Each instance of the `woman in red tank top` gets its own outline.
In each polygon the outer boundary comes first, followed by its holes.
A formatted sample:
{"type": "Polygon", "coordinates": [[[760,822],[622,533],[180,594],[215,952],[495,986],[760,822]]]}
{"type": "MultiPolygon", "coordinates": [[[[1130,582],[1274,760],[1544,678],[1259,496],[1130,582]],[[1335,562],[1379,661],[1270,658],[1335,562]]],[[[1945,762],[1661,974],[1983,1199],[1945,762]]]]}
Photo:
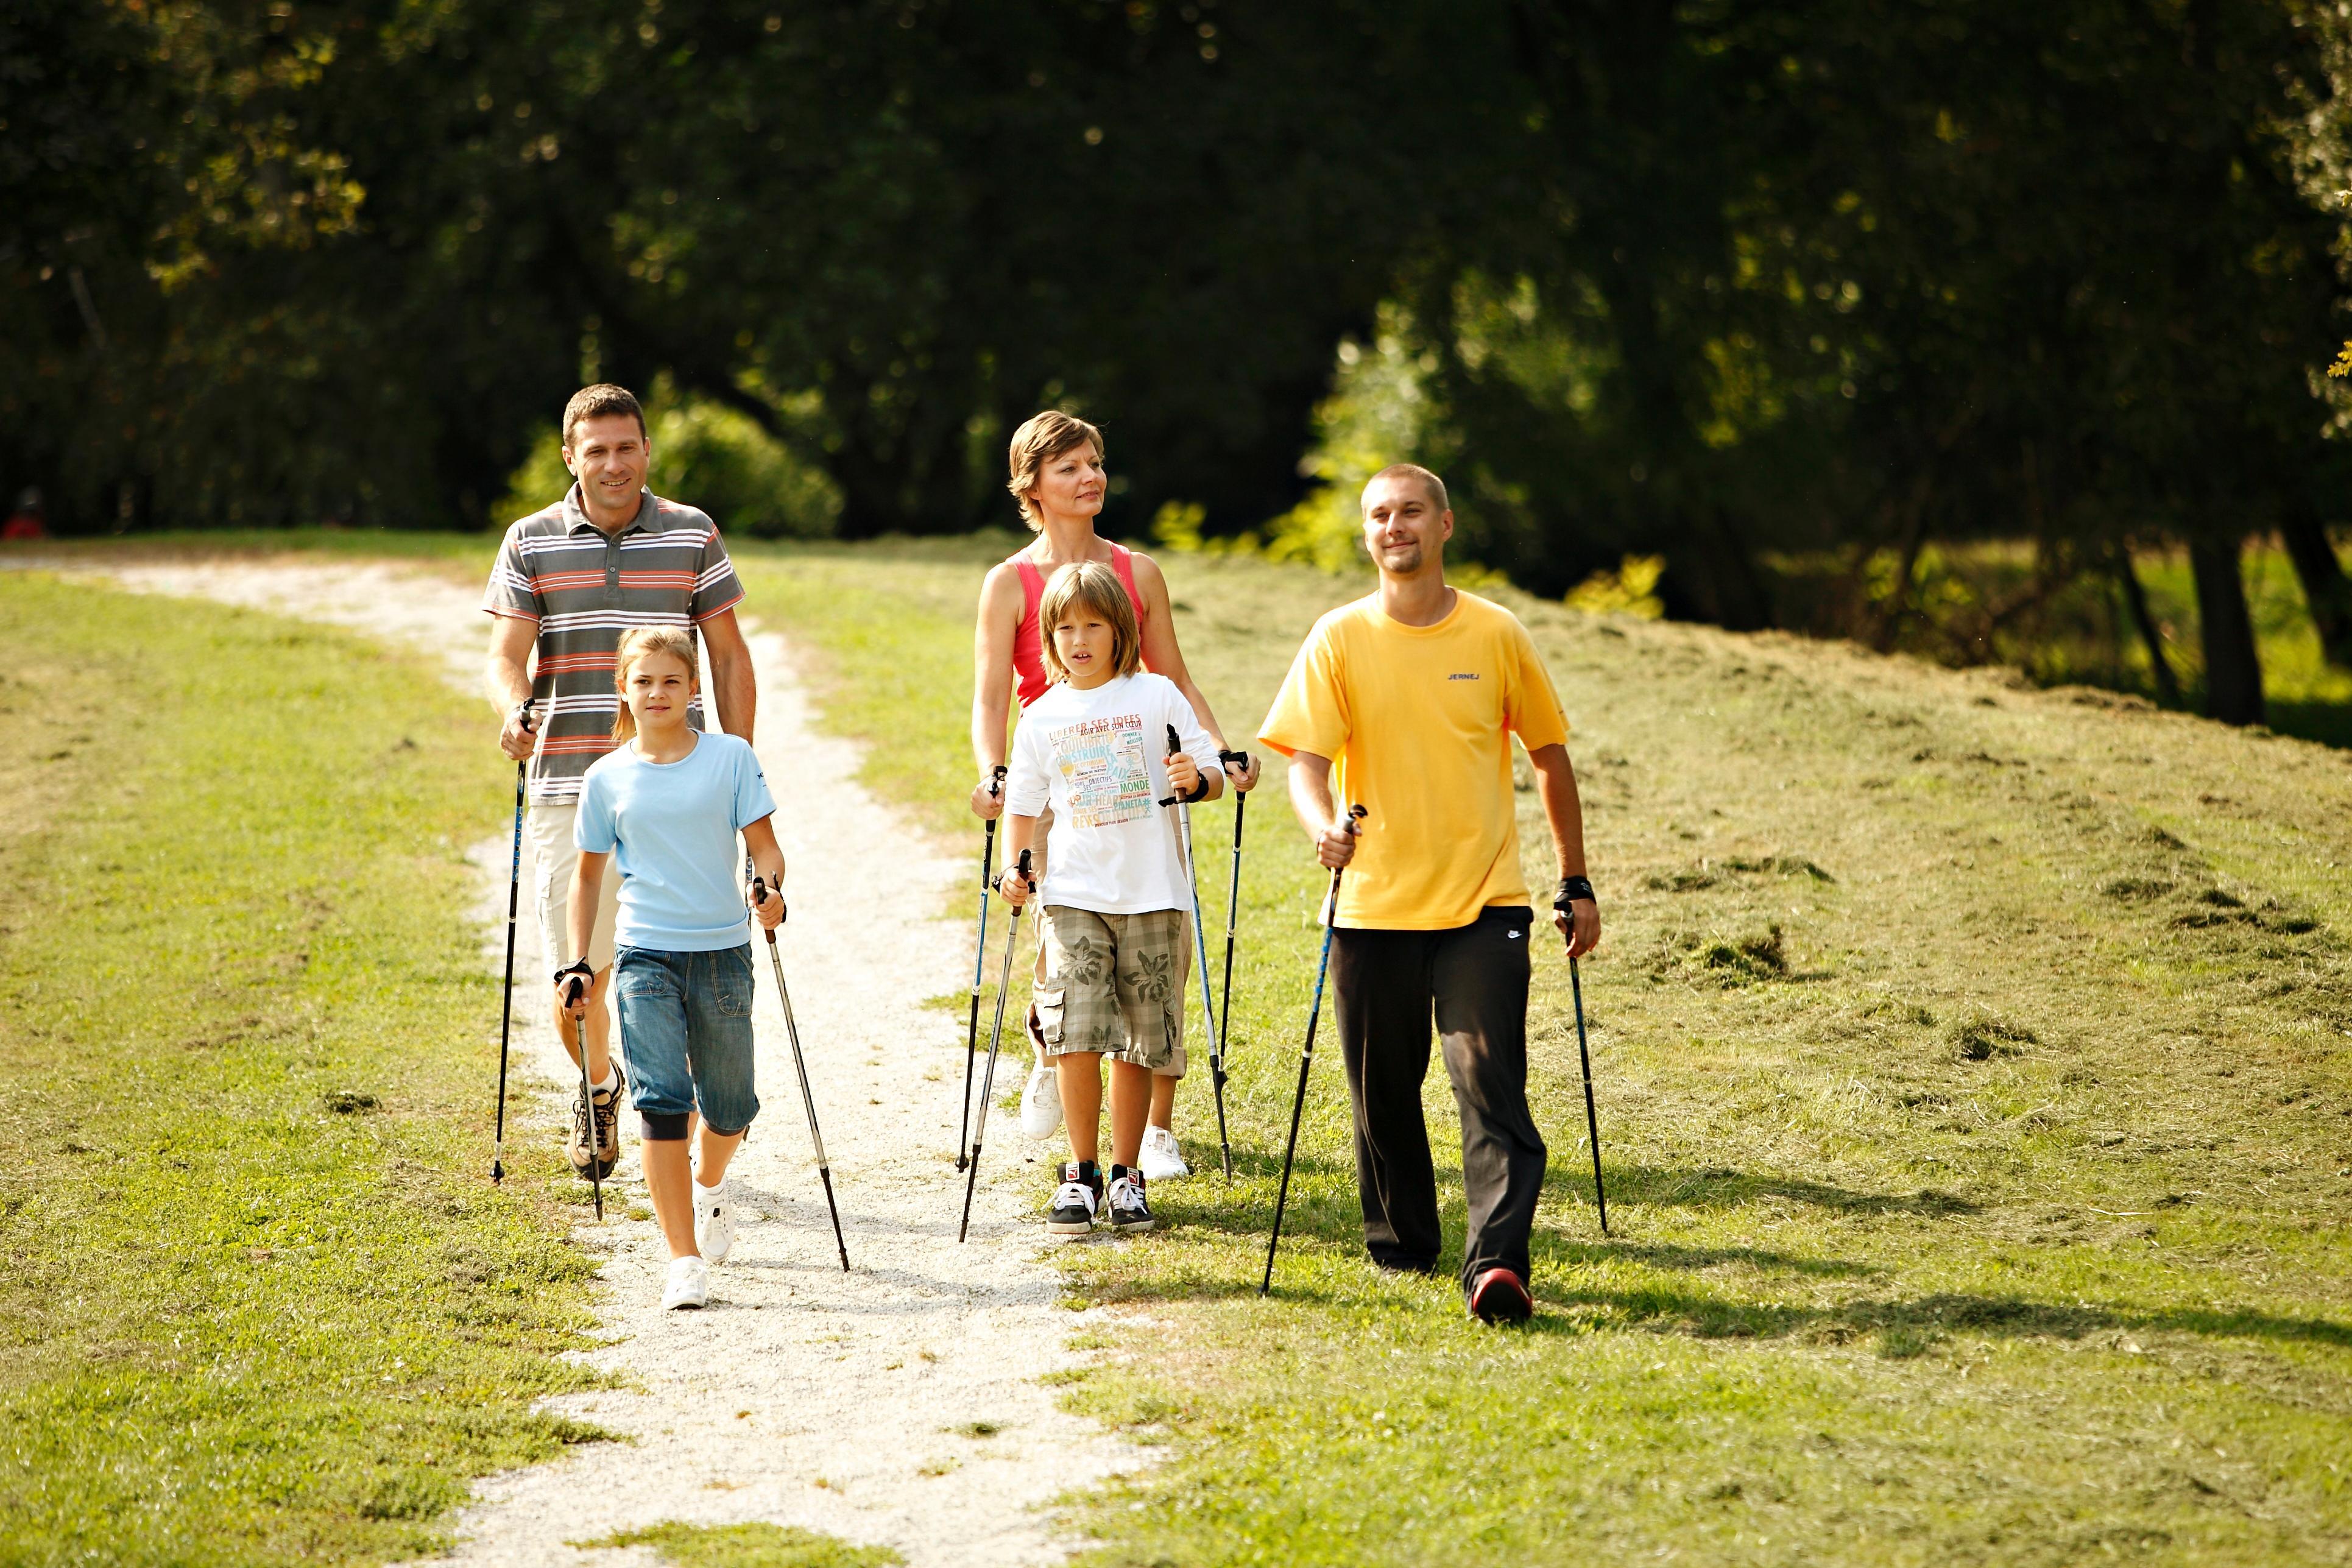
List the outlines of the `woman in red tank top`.
{"type": "MultiPolygon", "coordinates": [[[[1008,487],[1037,540],[989,571],[978,608],[971,740],[980,778],[971,795],[971,809],[982,819],[995,818],[1003,807],[989,784],[1006,757],[1008,723],[1015,690],[1024,708],[1047,689],[1037,607],[1046,581],[1060,566],[1088,559],[1111,565],[1135,604],[1140,626],[1144,666],[1178,687],[1221,752],[1232,751],[1210,705],[1190,676],[1176,640],[1167,582],[1151,559],[1098,537],[1094,529],[1107,489],[1103,440],[1097,428],[1069,415],[1047,411],[1024,423],[1011,439],[1008,487]]],[[[1146,1145],[1148,1171],[1152,1140],[1164,1137],[1173,1156],[1171,1121],[1177,1076],[1156,1077],[1146,1145]]],[[[1226,772],[1234,787],[1246,792],[1259,777],[1254,757],[1247,764],[1227,763],[1226,772]]]]}

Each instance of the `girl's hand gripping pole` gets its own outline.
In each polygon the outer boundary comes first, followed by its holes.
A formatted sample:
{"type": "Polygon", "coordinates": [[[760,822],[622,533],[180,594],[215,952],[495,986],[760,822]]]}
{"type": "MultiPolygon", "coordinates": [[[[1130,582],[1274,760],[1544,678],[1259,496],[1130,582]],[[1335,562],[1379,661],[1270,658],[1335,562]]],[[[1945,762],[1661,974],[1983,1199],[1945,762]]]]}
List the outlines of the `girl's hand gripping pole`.
{"type": "MultiPolygon", "coordinates": [[[[594,1110],[585,1039],[585,1009],[574,1015],[575,1043],[581,1068],[582,1107],[588,1122],[589,1170],[597,1221],[601,1224],[604,1218],[601,1194],[602,1163],[597,1144],[594,1110]]],[[[563,1000],[567,1008],[579,1007],[588,983],[577,974],[569,977],[563,990],[563,1000]]]]}

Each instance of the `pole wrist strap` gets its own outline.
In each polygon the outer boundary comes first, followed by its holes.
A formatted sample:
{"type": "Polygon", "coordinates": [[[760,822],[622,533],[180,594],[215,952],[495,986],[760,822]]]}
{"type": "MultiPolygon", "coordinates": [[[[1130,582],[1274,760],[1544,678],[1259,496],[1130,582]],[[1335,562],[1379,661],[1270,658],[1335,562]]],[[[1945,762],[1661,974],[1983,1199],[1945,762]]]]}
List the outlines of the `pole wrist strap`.
{"type": "Polygon", "coordinates": [[[1573,876],[1561,879],[1554,903],[1555,910],[1567,910],[1572,901],[1580,900],[1597,902],[1592,882],[1585,876],[1573,876]]]}
{"type": "Polygon", "coordinates": [[[553,971],[552,983],[560,986],[568,978],[575,975],[593,982],[594,973],[587,958],[583,957],[572,964],[553,971]]]}

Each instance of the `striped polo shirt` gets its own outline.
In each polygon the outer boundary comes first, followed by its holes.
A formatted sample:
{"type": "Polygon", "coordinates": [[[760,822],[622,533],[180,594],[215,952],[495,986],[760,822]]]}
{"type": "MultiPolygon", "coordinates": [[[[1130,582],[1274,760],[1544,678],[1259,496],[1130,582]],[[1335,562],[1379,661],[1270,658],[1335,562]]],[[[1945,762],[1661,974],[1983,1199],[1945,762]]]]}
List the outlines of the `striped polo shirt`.
{"type": "MultiPolygon", "coordinates": [[[[493,616],[530,619],[538,626],[532,685],[542,738],[530,769],[530,797],[536,804],[572,804],[589,765],[611,749],[610,734],[619,705],[614,678],[618,643],[626,630],[649,626],[697,626],[736,605],[744,595],[714,522],[702,511],[643,492],[638,513],[616,535],[607,535],[585,516],[577,484],[562,500],[509,528],[488,581],[482,607],[493,616]]],[[[703,728],[700,696],[689,704],[689,723],[703,728]]]]}

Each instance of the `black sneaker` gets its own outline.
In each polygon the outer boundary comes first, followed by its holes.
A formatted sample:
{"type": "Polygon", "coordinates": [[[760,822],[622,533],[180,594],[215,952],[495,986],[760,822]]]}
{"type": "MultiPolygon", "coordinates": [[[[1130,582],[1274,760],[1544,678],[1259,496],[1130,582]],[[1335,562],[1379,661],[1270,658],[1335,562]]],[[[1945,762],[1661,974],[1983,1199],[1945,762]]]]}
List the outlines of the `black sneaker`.
{"type": "Polygon", "coordinates": [[[1061,1182],[1051,1197],[1047,1224],[1049,1233],[1059,1236],[1073,1237],[1089,1234],[1101,1205],[1100,1178],[1090,1163],[1072,1161],[1064,1163],[1061,1182]]]}
{"type": "Polygon", "coordinates": [[[1139,1232],[1151,1229],[1156,1222],[1148,1205],[1145,1178],[1139,1171],[1114,1164],[1108,1196],[1108,1207],[1112,1226],[1120,1233],[1139,1232]]]}

